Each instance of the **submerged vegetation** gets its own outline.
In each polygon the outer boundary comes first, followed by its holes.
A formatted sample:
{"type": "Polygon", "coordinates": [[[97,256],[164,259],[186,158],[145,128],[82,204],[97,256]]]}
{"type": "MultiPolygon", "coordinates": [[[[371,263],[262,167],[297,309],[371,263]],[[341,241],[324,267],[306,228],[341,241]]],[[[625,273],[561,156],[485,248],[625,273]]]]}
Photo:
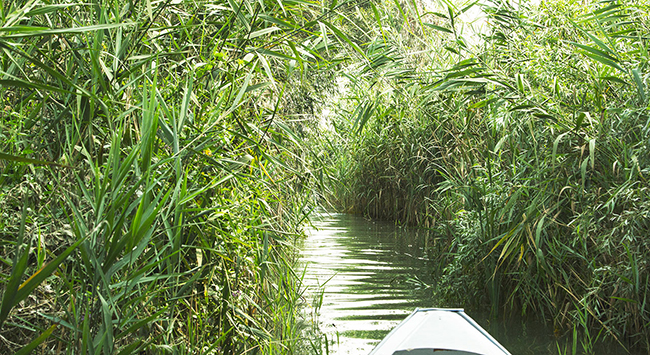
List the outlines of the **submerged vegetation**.
{"type": "Polygon", "coordinates": [[[321,340],[307,339],[300,319],[301,277],[295,273],[293,245],[315,202],[325,202],[344,210],[431,229],[437,234],[428,251],[438,265],[436,296],[489,307],[496,313],[534,315],[550,321],[559,334],[578,329],[583,349],[589,353],[599,339],[609,338],[628,348],[650,349],[650,241],[650,119],[648,108],[650,5],[636,1],[543,1],[533,6],[500,0],[461,4],[409,1],[191,1],[187,0],[63,2],[5,0],[0,7],[0,214],[0,352],[88,354],[158,353],[163,354],[297,354],[318,349],[321,340]],[[488,17],[481,31],[472,31],[463,16],[480,7],[488,17]]]}
{"type": "Polygon", "coordinates": [[[489,306],[495,313],[532,315],[550,321],[558,334],[578,330],[584,351],[592,352],[598,339],[608,338],[630,349],[650,349],[650,245],[647,236],[650,227],[650,122],[648,100],[650,20],[648,4],[630,1],[584,2],[563,0],[516,6],[506,1],[492,1],[481,7],[488,18],[483,32],[463,31],[462,13],[470,8],[448,6],[428,10],[409,2],[371,7],[365,17],[377,22],[366,27],[368,45],[364,47],[366,60],[346,68],[346,92],[338,102],[327,149],[335,158],[331,168],[339,184],[333,184],[333,199],[340,208],[435,230],[437,237],[430,254],[438,263],[436,292],[439,298],[464,301],[465,306],[489,306]]]}

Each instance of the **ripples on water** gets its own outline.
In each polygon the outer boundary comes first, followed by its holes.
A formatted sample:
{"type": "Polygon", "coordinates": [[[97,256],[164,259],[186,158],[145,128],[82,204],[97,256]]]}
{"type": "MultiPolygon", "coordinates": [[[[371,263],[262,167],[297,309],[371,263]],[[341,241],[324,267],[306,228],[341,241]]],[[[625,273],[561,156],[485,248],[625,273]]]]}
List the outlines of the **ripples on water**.
{"type": "MultiPolygon", "coordinates": [[[[463,307],[464,301],[459,299],[457,304],[436,304],[432,298],[432,290],[423,286],[433,284],[430,273],[433,268],[424,257],[425,235],[421,232],[400,228],[389,222],[368,221],[358,216],[343,214],[320,214],[314,220],[314,229],[310,230],[302,248],[302,256],[306,269],[304,280],[309,297],[313,297],[324,289],[323,299],[318,318],[320,328],[334,343],[329,349],[331,355],[353,354],[358,355],[368,354],[377,343],[396,325],[417,307],[463,307]]],[[[507,322],[493,320],[476,310],[467,313],[489,332],[513,354],[532,355],[557,354],[557,342],[564,348],[571,337],[556,339],[549,327],[538,322],[515,320],[507,322]]],[[[596,354],[628,354],[622,349],[614,344],[606,347],[600,345],[596,347],[596,354]]]]}
{"type": "Polygon", "coordinates": [[[338,333],[338,342],[330,350],[332,354],[366,354],[397,324],[415,308],[432,306],[425,301],[430,292],[413,282],[414,276],[427,281],[427,265],[423,258],[422,242],[416,243],[417,235],[386,222],[369,222],[358,216],[336,214],[319,216],[314,223],[315,229],[309,231],[309,235],[302,249],[303,260],[307,262],[305,280],[309,293],[316,293],[321,285],[326,287],[320,313],[321,330],[335,338],[338,333]]]}

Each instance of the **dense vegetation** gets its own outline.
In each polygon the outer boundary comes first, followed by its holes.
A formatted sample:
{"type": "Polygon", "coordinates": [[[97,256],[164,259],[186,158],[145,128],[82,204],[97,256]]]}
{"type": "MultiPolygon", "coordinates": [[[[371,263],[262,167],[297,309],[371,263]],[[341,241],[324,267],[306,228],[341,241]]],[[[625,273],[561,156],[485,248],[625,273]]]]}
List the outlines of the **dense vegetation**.
{"type": "Polygon", "coordinates": [[[482,32],[472,32],[462,15],[480,5],[407,1],[375,2],[249,1],[61,1],[4,1],[0,8],[0,127],[0,284],[0,352],[25,354],[39,346],[42,353],[97,354],[161,353],[179,354],[302,353],[318,344],[306,339],[299,318],[302,287],[294,271],[292,245],[317,196],[341,209],[431,229],[438,235],[429,252],[438,265],[436,296],[491,308],[496,313],[534,315],[552,322],[559,334],[576,330],[587,353],[604,337],[627,347],[650,350],[649,262],[650,198],[650,118],[648,108],[650,5],[636,1],[604,1],[587,5],[573,0],[544,1],[530,8],[498,0],[480,6],[489,18],[482,32]],[[330,109],[326,118],[318,118],[323,107],[330,109]]]}
{"type": "Polygon", "coordinates": [[[299,322],[300,278],[291,271],[295,257],[291,247],[311,206],[310,188],[321,181],[305,162],[310,153],[301,142],[301,131],[312,126],[314,91],[326,93],[331,74],[325,56],[339,46],[327,21],[348,5],[329,8],[309,1],[63,1],[59,3],[29,1],[3,1],[0,7],[0,99],[2,103],[0,142],[0,253],[2,301],[0,308],[0,353],[28,353],[38,345],[40,353],[95,354],[164,353],[220,354],[293,353],[303,343],[299,322]]]}
{"type": "Polygon", "coordinates": [[[559,335],[575,329],[586,352],[593,351],[598,339],[607,338],[629,348],[650,350],[650,184],[650,120],[648,99],[650,22],[648,3],[633,1],[604,1],[585,4],[581,1],[562,0],[518,7],[506,1],[493,1],[484,6],[488,27],[477,36],[466,30],[460,15],[469,9],[450,5],[429,10],[412,2],[393,3],[360,10],[360,16],[367,19],[365,59],[345,68],[345,91],[336,103],[327,147],[338,184],[333,184],[333,197],[340,208],[432,229],[438,234],[430,255],[438,262],[436,293],[445,300],[464,300],[464,306],[486,305],[499,314],[525,314],[551,321],[559,335]]]}

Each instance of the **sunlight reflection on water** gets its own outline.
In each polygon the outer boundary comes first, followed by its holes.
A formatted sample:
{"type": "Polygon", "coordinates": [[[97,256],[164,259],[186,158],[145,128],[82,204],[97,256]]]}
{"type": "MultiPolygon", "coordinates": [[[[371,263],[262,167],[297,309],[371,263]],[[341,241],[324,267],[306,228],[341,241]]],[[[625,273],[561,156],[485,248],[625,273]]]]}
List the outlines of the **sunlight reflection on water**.
{"type": "MultiPolygon", "coordinates": [[[[324,288],[323,300],[318,319],[320,328],[334,344],[330,344],[330,355],[367,354],[396,325],[416,308],[439,307],[462,308],[467,300],[457,300],[452,304],[438,304],[432,299],[432,289],[421,289],[413,279],[417,278],[427,284],[433,284],[431,273],[433,266],[426,260],[423,249],[425,239],[423,233],[414,229],[404,229],[387,222],[368,221],[361,217],[343,214],[320,214],[314,220],[314,228],[310,229],[301,250],[305,271],[306,298],[313,298],[324,288]]],[[[557,354],[558,345],[563,349],[572,341],[570,332],[561,338],[555,338],[552,328],[539,320],[529,319],[525,321],[516,317],[509,320],[490,318],[488,309],[478,310],[469,310],[468,314],[490,333],[513,354],[532,355],[557,354]]],[[[612,342],[597,345],[596,354],[629,354],[612,342]]]]}
{"type": "Polygon", "coordinates": [[[323,215],[314,222],[315,229],[311,229],[302,249],[302,258],[307,264],[305,279],[308,294],[315,294],[323,284],[325,291],[319,318],[322,330],[332,339],[338,339],[330,350],[330,354],[366,354],[397,324],[415,308],[431,306],[425,300],[430,293],[425,290],[416,290],[406,280],[416,274],[421,279],[427,277],[427,267],[421,259],[422,252],[421,243],[414,242],[415,234],[385,222],[371,222],[357,216],[339,214],[323,215]]]}

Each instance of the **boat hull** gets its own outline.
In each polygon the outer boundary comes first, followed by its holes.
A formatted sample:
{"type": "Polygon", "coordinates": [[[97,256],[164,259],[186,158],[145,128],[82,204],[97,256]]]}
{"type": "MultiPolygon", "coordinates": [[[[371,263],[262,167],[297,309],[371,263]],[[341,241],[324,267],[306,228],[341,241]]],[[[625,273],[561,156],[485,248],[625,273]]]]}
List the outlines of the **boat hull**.
{"type": "Polygon", "coordinates": [[[369,355],[496,355],[511,355],[508,351],[461,309],[428,308],[426,309],[417,309],[396,327],[371,351],[369,355]]]}

